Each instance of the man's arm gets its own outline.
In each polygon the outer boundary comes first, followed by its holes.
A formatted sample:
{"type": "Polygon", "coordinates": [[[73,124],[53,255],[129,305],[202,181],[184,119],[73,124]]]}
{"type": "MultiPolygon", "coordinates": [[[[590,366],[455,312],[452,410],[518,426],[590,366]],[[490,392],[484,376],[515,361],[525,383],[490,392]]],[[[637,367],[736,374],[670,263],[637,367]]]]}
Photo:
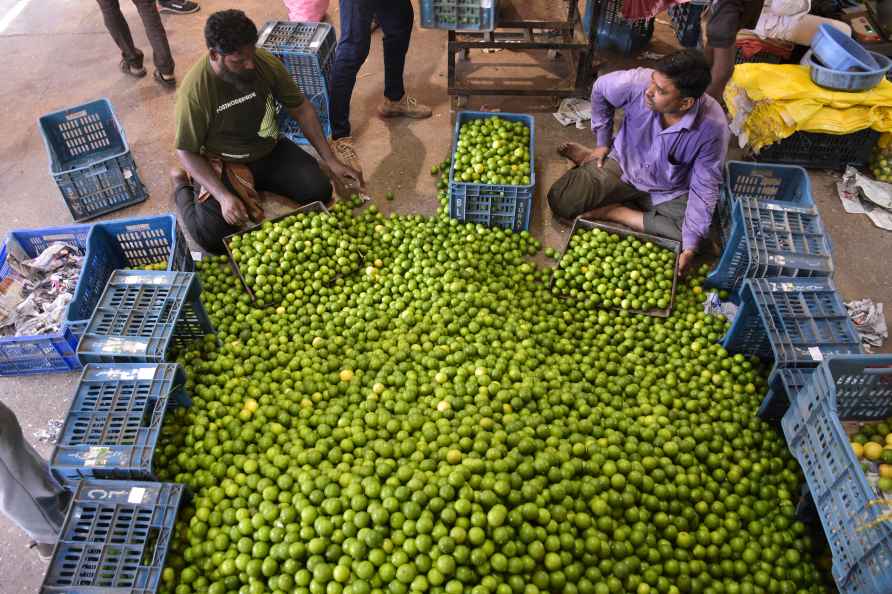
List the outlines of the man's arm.
{"type": "Polygon", "coordinates": [[[225,220],[232,225],[239,225],[248,221],[248,214],[242,202],[237,196],[227,189],[222,180],[215,172],[206,158],[199,153],[181,149],[176,149],[177,156],[186,171],[195,180],[217,200],[220,205],[225,220]]]}
{"type": "Polygon", "coordinates": [[[723,92],[733,73],[735,65],[736,47],[732,45],[731,47],[714,48],[710,48],[712,57],[711,74],[711,82],[706,92],[715,99],[720,102],[722,102],[723,92]]]}
{"type": "Polygon", "coordinates": [[[297,121],[304,135],[333,174],[352,183],[346,185],[358,189],[364,185],[361,173],[341,163],[334,155],[320,125],[318,115],[312,103],[305,99],[299,106],[288,109],[289,115],[297,121]]]}
{"type": "Polygon", "coordinates": [[[727,130],[723,129],[716,137],[709,140],[701,149],[694,159],[691,181],[682,229],[682,252],[680,273],[684,273],[692,261],[701,241],[708,233],[714,209],[719,197],[722,178],[722,170],[728,142],[727,130]]]}
{"type": "Polygon", "coordinates": [[[642,84],[649,82],[651,74],[649,69],[634,69],[614,72],[598,78],[593,87],[591,97],[591,128],[596,140],[596,148],[593,153],[600,167],[606,157],[612,143],[615,109],[624,107],[637,93],[642,84]]]}

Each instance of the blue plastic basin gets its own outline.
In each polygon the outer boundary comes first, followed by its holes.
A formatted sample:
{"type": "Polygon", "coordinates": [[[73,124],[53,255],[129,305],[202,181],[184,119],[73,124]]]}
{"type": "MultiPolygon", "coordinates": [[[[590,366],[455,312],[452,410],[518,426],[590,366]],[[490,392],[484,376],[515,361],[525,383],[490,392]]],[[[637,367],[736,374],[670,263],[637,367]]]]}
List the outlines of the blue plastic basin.
{"type": "Polygon", "coordinates": [[[818,60],[814,53],[808,56],[811,80],[817,85],[834,90],[850,92],[858,92],[867,91],[874,88],[881,82],[892,65],[892,60],[881,54],[874,52],[870,52],[872,58],[879,65],[871,71],[844,71],[828,68],[818,60]]]}
{"type": "Polygon", "coordinates": [[[826,23],[821,25],[812,40],[811,47],[813,52],[824,66],[832,70],[841,71],[848,71],[854,69],[865,71],[875,71],[880,68],[873,56],[855,40],[826,23]]]}

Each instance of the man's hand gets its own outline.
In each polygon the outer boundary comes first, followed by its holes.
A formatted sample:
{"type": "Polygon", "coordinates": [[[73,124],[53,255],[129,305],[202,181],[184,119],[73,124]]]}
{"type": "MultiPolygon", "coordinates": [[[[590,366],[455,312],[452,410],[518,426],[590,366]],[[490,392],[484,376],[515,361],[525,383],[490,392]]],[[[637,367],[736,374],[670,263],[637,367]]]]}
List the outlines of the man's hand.
{"type": "Polygon", "coordinates": [[[682,251],[679,257],[678,276],[682,277],[686,275],[693,264],[695,253],[691,248],[686,250],[682,251]]]}
{"type": "Polygon", "coordinates": [[[610,151],[610,146],[601,146],[593,149],[590,158],[586,161],[595,161],[598,168],[602,167],[610,151]]]}
{"type": "Polygon", "coordinates": [[[247,222],[248,218],[248,213],[242,201],[238,197],[231,193],[226,193],[219,197],[214,196],[220,204],[222,213],[225,221],[231,225],[238,226],[247,222]]]}
{"type": "Polygon", "coordinates": [[[345,186],[349,189],[354,189],[358,190],[364,187],[364,181],[361,173],[342,163],[336,158],[332,158],[325,163],[333,175],[340,179],[345,186]]]}

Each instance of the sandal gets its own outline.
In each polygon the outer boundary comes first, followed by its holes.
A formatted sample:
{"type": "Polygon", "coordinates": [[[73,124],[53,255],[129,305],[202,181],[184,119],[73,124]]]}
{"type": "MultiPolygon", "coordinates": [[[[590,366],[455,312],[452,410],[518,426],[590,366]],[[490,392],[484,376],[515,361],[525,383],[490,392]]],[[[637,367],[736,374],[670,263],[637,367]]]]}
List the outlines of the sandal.
{"type": "Polygon", "coordinates": [[[120,63],[120,68],[124,73],[137,78],[141,78],[147,75],[147,70],[142,66],[137,66],[130,63],[125,59],[122,59],[120,63]]]}
{"type": "Polygon", "coordinates": [[[153,74],[153,78],[162,85],[172,88],[176,87],[176,79],[173,74],[167,75],[163,74],[159,71],[155,70],[153,74]]]}

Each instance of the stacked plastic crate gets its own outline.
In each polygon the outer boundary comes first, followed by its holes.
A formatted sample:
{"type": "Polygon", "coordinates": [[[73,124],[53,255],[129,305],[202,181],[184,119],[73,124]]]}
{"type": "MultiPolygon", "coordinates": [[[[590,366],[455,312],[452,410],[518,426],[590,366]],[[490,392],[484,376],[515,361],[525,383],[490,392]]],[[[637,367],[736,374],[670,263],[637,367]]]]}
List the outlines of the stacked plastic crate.
{"type": "MultiPolygon", "coordinates": [[[[331,136],[331,126],[329,114],[329,91],[331,80],[331,72],[335,56],[336,38],[333,26],[326,23],[309,23],[278,21],[271,21],[264,25],[258,36],[257,47],[265,49],[280,59],[299,88],[316,109],[325,136],[331,136]]],[[[307,144],[308,141],[296,121],[279,105],[279,127],[282,135],[298,144],[307,144]]]]}
{"type": "Polygon", "coordinates": [[[778,420],[785,411],[796,387],[802,385],[808,372],[822,361],[832,354],[861,354],[860,338],[832,281],[833,271],[832,244],[812,198],[808,174],[799,167],[731,161],[727,164],[725,185],[718,209],[718,218],[725,241],[722,257],[706,280],[711,286],[736,292],[732,298],[740,308],[723,343],[727,350],[753,355],[774,363],[769,390],[759,410],[762,418],[778,420]]]}

